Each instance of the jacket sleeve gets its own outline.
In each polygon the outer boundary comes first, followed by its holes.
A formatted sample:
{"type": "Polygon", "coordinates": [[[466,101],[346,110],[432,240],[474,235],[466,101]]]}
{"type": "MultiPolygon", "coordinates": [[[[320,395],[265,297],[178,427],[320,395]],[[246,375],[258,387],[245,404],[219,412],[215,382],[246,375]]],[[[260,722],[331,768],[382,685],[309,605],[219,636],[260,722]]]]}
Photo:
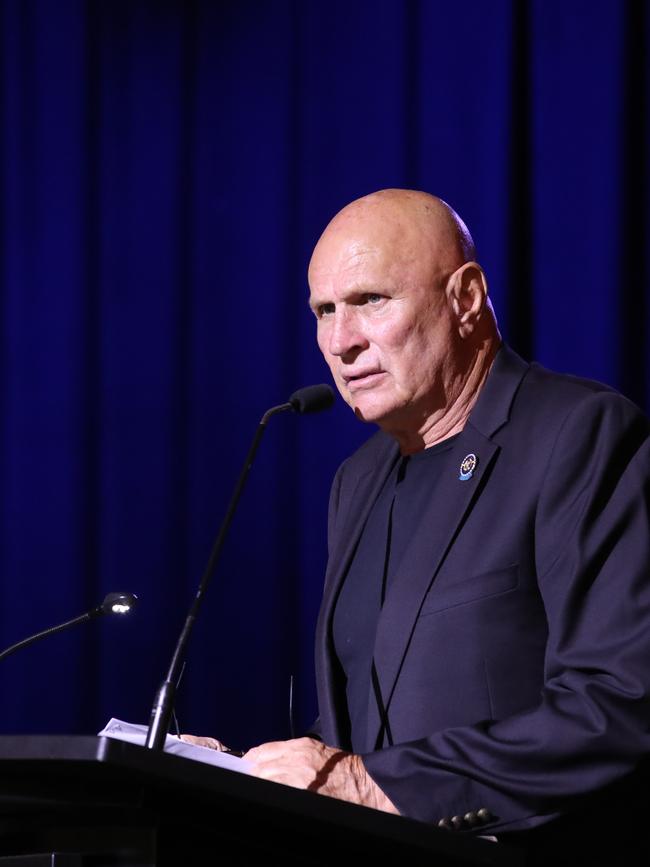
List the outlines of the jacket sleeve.
{"type": "Polygon", "coordinates": [[[583,797],[629,775],[650,747],[650,448],[647,420],[630,402],[613,392],[592,393],[569,412],[556,437],[539,495],[535,521],[535,568],[548,622],[544,683],[538,704],[511,717],[452,728],[362,756],[368,772],[404,815],[430,823],[484,809],[493,816],[480,833],[530,828],[577,806],[583,797]]]}

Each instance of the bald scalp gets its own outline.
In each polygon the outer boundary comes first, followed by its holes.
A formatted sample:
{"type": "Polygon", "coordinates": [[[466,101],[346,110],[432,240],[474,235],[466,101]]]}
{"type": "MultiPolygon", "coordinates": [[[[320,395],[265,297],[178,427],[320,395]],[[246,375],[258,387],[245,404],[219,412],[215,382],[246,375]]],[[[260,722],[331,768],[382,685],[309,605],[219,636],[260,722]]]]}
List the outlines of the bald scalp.
{"type": "Polygon", "coordinates": [[[392,188],[374,192],[351,202],[335,215],[323,232],[314,250],[310,267],[331,247],[342,242],[352,242],[357,238],[361,244],[370,237],[379,236],[407,254],[419,255],[427,250],[440,270],[450,273],[467,262],[476,260],[476,250],[469,230],[457,213],[442,199],[422,191],[392,188]]]}

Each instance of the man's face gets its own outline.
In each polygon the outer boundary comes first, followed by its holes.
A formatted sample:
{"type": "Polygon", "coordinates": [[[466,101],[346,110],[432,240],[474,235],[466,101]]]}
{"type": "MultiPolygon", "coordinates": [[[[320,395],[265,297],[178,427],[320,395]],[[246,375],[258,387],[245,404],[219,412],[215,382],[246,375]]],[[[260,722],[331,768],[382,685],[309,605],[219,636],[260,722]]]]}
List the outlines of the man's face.
{"type": "Polygon", "coordinates": [[[317,318],[317,340],[341,395],[361,420],[378,423],[385,431],[416,430],[435,412],[446,406],[446,386],[453,378],[454,321],[443,289],[448,275],[441,272],[430,249],[417,234],[400,231],[387,232],[381,230],[366,232],[337,232],[319,242],[310,265],[310,305],[317,318]]]}

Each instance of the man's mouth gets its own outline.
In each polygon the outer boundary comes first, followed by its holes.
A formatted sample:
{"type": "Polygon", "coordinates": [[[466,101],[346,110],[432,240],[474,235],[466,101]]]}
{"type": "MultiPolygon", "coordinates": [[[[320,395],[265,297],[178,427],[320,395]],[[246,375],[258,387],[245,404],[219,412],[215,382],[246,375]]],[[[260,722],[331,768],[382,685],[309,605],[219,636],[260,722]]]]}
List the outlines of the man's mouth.
{"type": "Polygon", "coordinates": [[[382,377],[386,374],[381,370],[369,370],[367,371],[362,371],[357,374],[344,374],[343,378],[348,389],[351,392],[364,388],[371,387],[382,377]]]}

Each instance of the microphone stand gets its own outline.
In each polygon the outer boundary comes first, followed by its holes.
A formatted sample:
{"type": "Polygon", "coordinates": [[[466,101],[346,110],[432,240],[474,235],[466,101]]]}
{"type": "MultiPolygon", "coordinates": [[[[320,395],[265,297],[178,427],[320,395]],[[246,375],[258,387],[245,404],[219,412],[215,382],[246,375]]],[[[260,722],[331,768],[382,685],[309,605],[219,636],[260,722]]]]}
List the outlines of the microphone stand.
{"type": "Polygon", "coordinates": [[[289,410],[310,411],[310,407],[303,409],[296,403],[296,398],[304,389],[292,396],[289,402],[273,407],[265,412],[259,424],[243,466],[224,519],[215,541],[207,564],[174,651],[167,674],[158,691],[152,709],[145,747],[155,750],[162,750],[169,728],[173,712],[177,684],[190,634],[197,617],[200,606],[215,568],[225,538],[268,421],[273,415],[289,410]]]}

